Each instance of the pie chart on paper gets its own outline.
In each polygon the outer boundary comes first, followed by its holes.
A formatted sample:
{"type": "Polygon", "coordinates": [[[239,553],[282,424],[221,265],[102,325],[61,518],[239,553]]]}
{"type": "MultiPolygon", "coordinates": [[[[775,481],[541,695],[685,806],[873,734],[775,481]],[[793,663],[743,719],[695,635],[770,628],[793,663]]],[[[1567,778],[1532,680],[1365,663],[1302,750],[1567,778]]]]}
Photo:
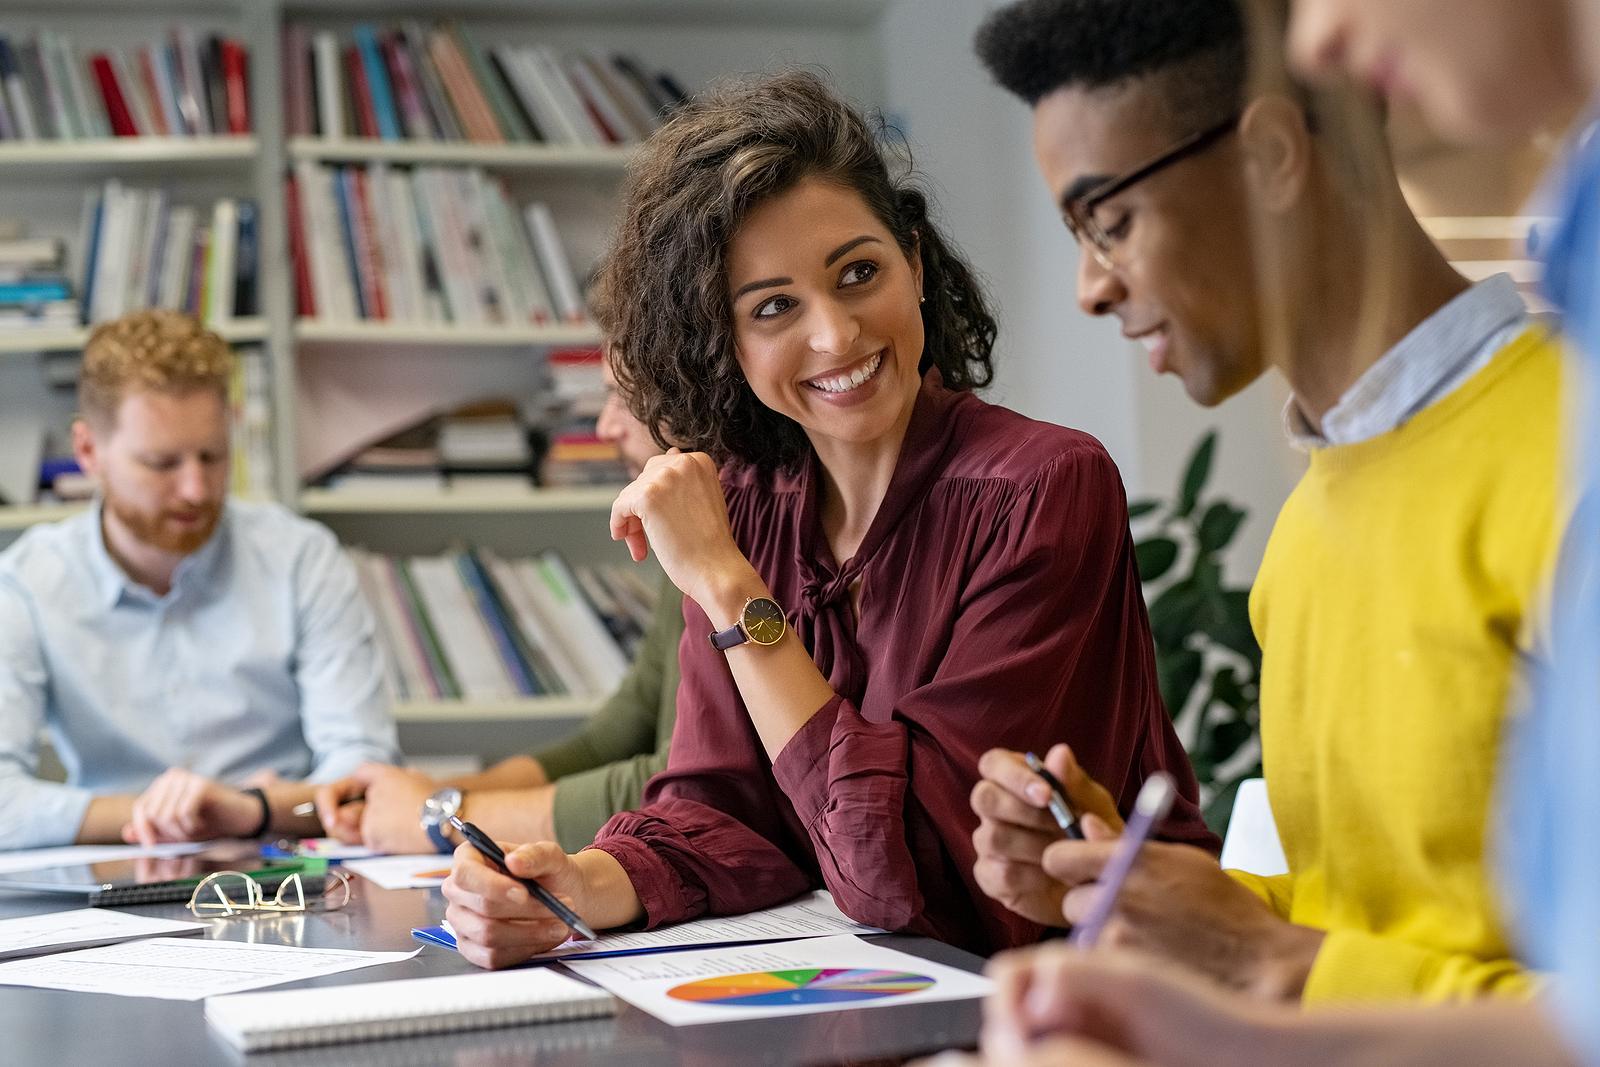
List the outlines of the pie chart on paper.
{"type": "Polygon", "coordinates": [[[681,1001],[730,1007],[761,1007],[806,1006],[868,1001],[895,997],[927,990],[935,985],[935,979],[909,972],[871,969],[806,968],[793,970],[753,972],[703,979],[677,986],[667,991],[669,997],[681,1001]]]}

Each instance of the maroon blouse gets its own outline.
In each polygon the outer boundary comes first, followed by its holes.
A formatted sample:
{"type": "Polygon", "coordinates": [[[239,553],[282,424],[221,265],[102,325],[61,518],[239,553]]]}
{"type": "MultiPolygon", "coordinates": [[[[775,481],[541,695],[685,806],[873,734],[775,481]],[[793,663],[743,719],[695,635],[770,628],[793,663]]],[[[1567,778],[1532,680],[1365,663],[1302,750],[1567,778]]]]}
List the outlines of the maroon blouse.
{"type": "Polygon", "coordinates": [[[1063,740],[1126,813],[1146,775],[1161,768],[1176,777],[1182,796],[1162,836],[1215,850],[1218,843],[1199,818],[1195,777],[1161,702],[1119,473],[1101,445],[1085,433],[1037,422],[944,386],[932,371],[918,398],[891,486],[854,559],[838,567],[821,530],[816,462],[798,475],[765,476],[736,463],[722,472],[733,533],[836,692],[770,763],[721,654],[709,645],[710,620],[686,598],[677,721],[667,768],[647,785],[641,810],[617,815],[602,828],[594,843],[622,863],[651,925],[770,907],[822,884],[851,918],[875,926],[924,934],[983,953],[1035,941],[1042,929],[988,898],[973,880],[975,815],[968,806],[980,756],[994,746],[1041,752],[1063,740]],[[859,622],[850,608],[849,586],[860,578],[859,622]]]}

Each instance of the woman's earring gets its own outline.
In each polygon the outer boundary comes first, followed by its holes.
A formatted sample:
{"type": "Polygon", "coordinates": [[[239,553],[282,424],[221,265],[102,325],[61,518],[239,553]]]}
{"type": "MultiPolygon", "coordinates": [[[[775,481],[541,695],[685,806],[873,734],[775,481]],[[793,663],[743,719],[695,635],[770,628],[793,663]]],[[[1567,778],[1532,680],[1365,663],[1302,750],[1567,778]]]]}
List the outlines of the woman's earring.
{"type": "Polygon", "coordinates": [[[926,295],[919,295],[919,304],[926,304],[926,295]]]}

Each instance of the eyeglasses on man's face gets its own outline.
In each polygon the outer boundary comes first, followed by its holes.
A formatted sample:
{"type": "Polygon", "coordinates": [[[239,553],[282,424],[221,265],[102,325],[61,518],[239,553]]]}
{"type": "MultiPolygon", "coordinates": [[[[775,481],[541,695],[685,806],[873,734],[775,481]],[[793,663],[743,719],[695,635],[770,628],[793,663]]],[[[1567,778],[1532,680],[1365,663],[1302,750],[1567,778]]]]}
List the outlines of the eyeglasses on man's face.
{"type": "Polygon", "coordinates": [[[1064,217],[1069,230],[1080,245],[1086,248],[1103,269],[1112,270],[1117,267],[1116,249],[1126,237],[1130,220],[1126,212],[1118,212],[1109,202],[1115,197],[1172,165],[1206,150],[1236,129],[1241,116],[1237,115],[1188,137],[1143,163],[1099,185],[1080,196],[1067,200],[1064,205],[1064,217]]]}

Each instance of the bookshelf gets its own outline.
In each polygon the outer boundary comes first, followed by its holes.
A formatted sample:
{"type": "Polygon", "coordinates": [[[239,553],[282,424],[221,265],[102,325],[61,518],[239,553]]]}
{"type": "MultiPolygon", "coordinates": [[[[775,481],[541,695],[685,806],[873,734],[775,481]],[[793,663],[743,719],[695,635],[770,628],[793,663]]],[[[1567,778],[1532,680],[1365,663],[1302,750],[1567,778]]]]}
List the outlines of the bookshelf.
{"type": "MultiPolygon", "coordinates": [[[[76,351],[81,350],[91,330],[87,327],[60,330],[39,328],[6,332],[0,332],[0,354],[76,351]]],[[[211,325],[213,329],[232,344],[254,343],[264,341],[268,335],[268,322],[262,317],[248,317],[211,325]]]]}
{"type": "Polygon", "coordinates": [[[259,151],[259,141],[252,136],[189,137],[148,136],[132,138],[103,138],[68,141],[0,142],[0,176],[9,179],[12,172],[33,176],[48,172],[73,171],[81,175],[92,169],[133,174],[159,167],[197,168],[224,165],[246,168],[253,163],[259,151]]]}
{"type": "Polygon", "coordinates": [[[562,720],[587,718],[598,709],[602,701],[583,698],[557,697],[544,697],[495,701],[456,700],[446,701],[399,701],[394,706],[395,719],[401,724],[422,723],[443,723],[457,721],[500,722],[527,722],[531,720],[562,720]]]}
{"type": "Polygon", "coordinates": [[[384,346],[473,348],[538,347],[599,344],[600,335],[593,326],[582,324],[542,326],[506,326],[470,327],[461,325],[358,321],[344,322],[315,319],[296,320],[293,330],[295,339],[304,347],[361,344],[380,344],[384,346]]]}
{"type": "MultiPolygon", "coordinates": [[[[230,321],[221,331],[230,341],[260,345],[266,355],[277,498],[328,525],[346,543],[389,553],[433,554],[470,542],[509,556],[554,546],[577,565],[622,560],[626,549],[610,541],[605,524],[615,487],[453,492],[338,492],[302,486],[301,472],[332,451],[327,435],[401,425],[425,403],[446,407],[487,395],[537,389],[540,378],[531,370],[549,349],[598,343],[592,325],[467,326],[296,317],[283,177],[301,164],[479,168],[505,186],[514,203],[548,202],[577,273],[585,275],[602,253],[633,146],[390,140],[287,135],[283,34],[293,23],[338,34],[343,42],[360,22],[386,27],[398,20],[454,20],[489,42],[633,53],[674,74],[691,92],[730,74],[803,66],[826,69],[846,95],[871,106],[885,100],[883,46],[876,30],[889,0],[389,0],[17,0],[0,31],[15,38],[43,29],[66,35],[84,50],[122,47],[163,37],[177,23],[238,38],[248,47],[251,136],[105,138],[55,142],[0,143],[0,216],[25,218],[32,232],[66,239],[69,265],[82,264],[78,234],[83,193],[112,177],[199,201],[222,196],[254,199],[260,215],[259,316],[230,321]]],[[[481,702],[405,702],[396,714],[412,730],[443,722],[526,723],[534,731],[589,714],[598,702],[564,697],[481,702]]],[[[7,393],[7,374],[39,373],[29,362],[82,348],[87,329],[0,331],[0,424],[11,405],[32,403],[32,394],[7,393]]],[[[75,506],[0,507],[0,548],[33,523],[65,517],[75,506]]]]}
{"type": "Polygon", "coordinates": [[[487,145],[465,142],[434,142],[414,143],[364,139],[290,138],[287,155],[293,160],[383,162],[408,164],[469,165],[508,171],[621,171],[635,153],[633,146],[487,145]]]}

